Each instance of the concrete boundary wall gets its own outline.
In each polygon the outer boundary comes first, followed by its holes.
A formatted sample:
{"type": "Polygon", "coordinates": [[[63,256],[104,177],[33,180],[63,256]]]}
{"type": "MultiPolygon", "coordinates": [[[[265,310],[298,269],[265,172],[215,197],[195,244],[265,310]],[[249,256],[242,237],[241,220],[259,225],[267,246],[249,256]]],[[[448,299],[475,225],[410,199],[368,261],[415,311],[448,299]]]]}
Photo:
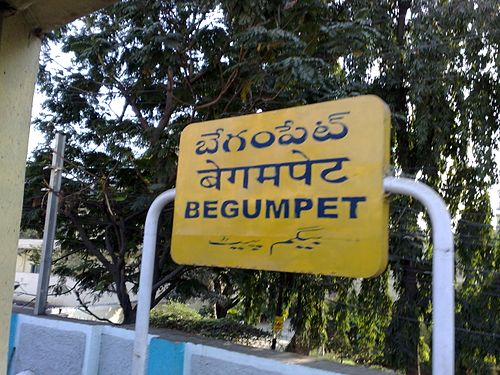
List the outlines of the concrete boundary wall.
{"type": "Polygon", "coordinates": [[[341,375],[341,373],[328,371],[297,365],[284,363],[271,359],[235,352],[213,347],[188,343],[185,348],[184,363],[184,375],[206,374],[219,375],[237,373],[241,375],[253,374],[270,375],[293,375],[297,374],[310,375],[341,375]]]}
{"type": "MultiPolygon", "coordinates": [[[[55,317],[38,317],[21,314],[12,314],[9,353],[9,375],[14,375],[22,371],[30,370],[36,375],[131,375],[131,365],[134,331],[125,328],[86,322],[82,323],[55,317]]],[[[166,330],[165,334],[149,335],[148,375],[223,375],[227,374],[250,375],[379,375],[384,373],[360,367],[340,365],[324,361],[323,367],[303,364],[317,361],[311,358],[248,348],[207,339],[202,339],[177,333],[173,334],[166,330]]]]}
{"type": "MultiPolygon", "coordinates": [[[[47,361],[53,356],[43,352],[45,351],[37,346],[40,344],[48,344],[50,343],[45,336],[52,336],[57,332],[71,339],[78,337],[83,344],[79,351],[75,352],[75,361],[81,359],[82,364],[80,373],[83,375],[90,375],[92,372],[96,374],[92,359],[95,355],[95,341],[99,336],[93,332],[93,327],[82,324],[74,323],[69,323],[59,320],[45,319],[27,315],[17,314],[12,317],[17,317],[16,328],[14,335],[14,353],[9,366],[13,374],[21,371],[28,370],[34,371],[51,367],[50,365],[46,366],[42,364],[36,365],[25,359],[27,357],[31,357],[34,361],[38,361],[42,357],[47,357],[47,361]]],[[[47,352],[56,352],[64,348],[59,348],[60,344],[56,342],[46,348],[47,352]]]]}
{"type": "MultiPolygon", "coordinates": [[[[21,371],[32,370],[36,375],[67,374],[95,375],[101,373],[109,373],[108,368],[112,366],[120,374],[126,374],[130,367],[129,362],[131,361],[134,332],[126,329],[111,326],[80,323],[64,320],[38,317],[21,314],[13,314],[12,318],[11,341],[9,348],[9,375],[13,375],[21,371]]],[[[154,336],[150,335],[150,339],[154,336]]]]}

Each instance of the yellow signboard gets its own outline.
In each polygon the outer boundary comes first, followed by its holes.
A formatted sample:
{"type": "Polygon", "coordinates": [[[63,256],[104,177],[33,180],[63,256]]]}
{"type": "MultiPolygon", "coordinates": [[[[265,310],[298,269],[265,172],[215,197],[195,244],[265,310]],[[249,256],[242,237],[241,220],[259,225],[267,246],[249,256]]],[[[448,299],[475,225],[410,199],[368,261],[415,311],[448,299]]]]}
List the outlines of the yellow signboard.
{"type": "Polygon", "coordinates": [[[390,113],[385,103],[375,96],[362,96],[352,98],[257,114],[193,124],[186,128],[181,136],[174,216],[172,255],[175,262],[188,264],[362,277],[375,276],[384,270],[387,264],[388,242],[387,233],[388,205],[384,198],[383,179],[389,164],[390,113]]]}
{"type": "Polygon", "coordinates": [[[284,317],[282,316],[275,316],[275,317],[272,328],[273,333],[278,333],[282,331],[283,330],[284,322],[284,317]]]}

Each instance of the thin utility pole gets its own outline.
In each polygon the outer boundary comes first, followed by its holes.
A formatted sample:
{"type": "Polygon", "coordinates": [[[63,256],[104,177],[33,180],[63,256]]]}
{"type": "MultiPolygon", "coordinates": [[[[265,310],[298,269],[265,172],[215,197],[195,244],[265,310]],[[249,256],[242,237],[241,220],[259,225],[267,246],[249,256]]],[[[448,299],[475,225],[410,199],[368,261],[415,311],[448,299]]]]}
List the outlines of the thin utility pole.
{"type": "Polygon", "coordinates": [[[34,310],[34,315],[44,315],[45,313],[51,270],[52,254],[54,245],[58,206],[58,197],[60,190],[62,173],[65,142],[65,136],[57,132],[55,147],[53,154],[47,209],[45,220],[42,248],[42,252],[40,260],[40,266],[35,305],[34,310]]]}

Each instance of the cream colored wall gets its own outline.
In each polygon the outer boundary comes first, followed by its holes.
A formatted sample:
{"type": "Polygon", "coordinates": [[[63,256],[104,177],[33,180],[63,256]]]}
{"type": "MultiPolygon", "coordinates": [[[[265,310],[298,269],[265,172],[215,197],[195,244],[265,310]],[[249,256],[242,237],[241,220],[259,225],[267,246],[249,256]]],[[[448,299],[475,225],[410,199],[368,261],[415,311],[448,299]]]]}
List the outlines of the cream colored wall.
{"type": "Polygon", "coordinates": [[[0,34],[0,240],[0,374],[6,374],[7,347],[12,303],[13,287],[23,193],[24,174],[29,132],[32,101],[37,71],[40,46],[40,40],[30,34],[31,27],[25,23],[24,18],[17,16],[3,18],[0,34]]]}
{"type": "Polygon", "coordinates": [[[88,0],[84,1],[64,0],[3,0],[0,9],[0,374],[6,374],[8,342],[18,238],[23,192],[23,185],[32,101],[38,65],[40,46],[40,40],[31,34],[31,30],[48,31],[58,25],[62,25],[102,7],[112,4],[116,0],[88,0]],[[10,8],[3,18],[2,11],[6,4],[10,4],[10,8]]]}

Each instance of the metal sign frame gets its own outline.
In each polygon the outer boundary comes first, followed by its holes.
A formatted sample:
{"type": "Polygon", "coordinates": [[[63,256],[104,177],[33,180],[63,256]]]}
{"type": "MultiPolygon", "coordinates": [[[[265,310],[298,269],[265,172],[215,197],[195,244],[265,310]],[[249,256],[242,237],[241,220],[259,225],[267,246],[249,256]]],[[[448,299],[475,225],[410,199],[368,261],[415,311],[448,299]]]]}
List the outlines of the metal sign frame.
{"type": "MultiPolygon", "coordinates": [[[[441,196],[430,187],[420,182],[404,178],[386,177],[383,181],[384,192],[402,194],[412,196],[421,202],[427,210],[431,222],[433,247],[432,268],[432,319],[433,323],[432,344],[432,373],[438,375],[454,375],[455,329],[454,260],[454,250],[453,237],[450,214],[441,196]]],[[[149,209],[146,217],[140,275],[132,366],[132,375],[145,375],[147,370],[149,318],[151,303],[152,284],[154,269],[157,229],[161,212],[166,205],[175,199],[175,189],[171,189],[159,195],[153,202],[149,209]]]]}

